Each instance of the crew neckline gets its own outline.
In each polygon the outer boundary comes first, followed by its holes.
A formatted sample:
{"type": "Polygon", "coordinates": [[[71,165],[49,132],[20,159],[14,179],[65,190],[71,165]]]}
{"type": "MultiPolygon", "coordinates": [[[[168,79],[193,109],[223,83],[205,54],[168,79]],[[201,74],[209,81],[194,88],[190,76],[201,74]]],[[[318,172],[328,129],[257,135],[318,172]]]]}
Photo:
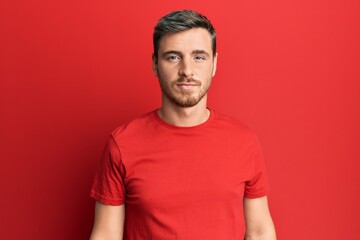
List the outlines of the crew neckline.
{"type": "Polygon", "coordinates": [[[206,126],[212,122],[214,118],[215,114],[215,112],[211,109],[207,107],[207,108],[209,111],[209,115],[208,119],[204,122],[200,124],[193,126],[179,126],[173,125],[161,119],[157,112],[158,112],[159,108],[154,110],[153,113],[154,117],[158,123],[165,127],[176,130],[193,130],[202,128],[206,126]]]}

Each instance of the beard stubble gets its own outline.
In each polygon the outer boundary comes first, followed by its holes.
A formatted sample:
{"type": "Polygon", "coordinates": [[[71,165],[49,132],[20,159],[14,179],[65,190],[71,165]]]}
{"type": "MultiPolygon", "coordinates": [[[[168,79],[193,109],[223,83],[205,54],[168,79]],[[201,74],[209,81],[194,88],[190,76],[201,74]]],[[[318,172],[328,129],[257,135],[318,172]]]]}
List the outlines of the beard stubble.
{"type": "Polygon", "coordinates": [[[212,80],[210,78],[210,83],[204,88],[201,82],[195,79],[191,78],[185,78],[181,77],[178,79],[168,84],[165,83],[159,78],[160,85],[162,90],[162,92],[171,102],[180,107],[186,108],[195,106],[206,94],[210,85],[212,80]],[[185,90],[178,90],[176,86],[177,85],[182,83],[190,83],[196,85],[194,86],[200,88],[200,90],[195,96],[192,90],[189,91],[185,90]]]}

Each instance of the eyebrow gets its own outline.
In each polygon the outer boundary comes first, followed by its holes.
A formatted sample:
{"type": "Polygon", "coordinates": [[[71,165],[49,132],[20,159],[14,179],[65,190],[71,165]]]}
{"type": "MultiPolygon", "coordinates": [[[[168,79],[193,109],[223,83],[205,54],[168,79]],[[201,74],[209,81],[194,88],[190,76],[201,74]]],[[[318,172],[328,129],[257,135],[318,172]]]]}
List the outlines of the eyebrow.
{"type": "Polygon", "coordinates": [[[204,50],[195,50],[191,53],[196,54],[204,54],[210,56],[210,54],[204,50]]]}
{"type": "Polygon", "coordinates": [[[182,55],[183,54],[179,51],[172,50],[168,51],[167,51],[162,54],[162,56],[164,56],[172,54],[178,55],[182,55]]]}
{"type": "MultiPolygon", "coordinates": [[[[174,50],[170,50],[165,52],[161,55],[163,56],[170,55],[168,54],[173,54],[181,56],[184,55],[179,51],[174,50]]],[[[210,55],[207,51],[203,50],[194,50],[193,49],[192,54],[204,54],[208,56],[210,56],[210,55]]]]}

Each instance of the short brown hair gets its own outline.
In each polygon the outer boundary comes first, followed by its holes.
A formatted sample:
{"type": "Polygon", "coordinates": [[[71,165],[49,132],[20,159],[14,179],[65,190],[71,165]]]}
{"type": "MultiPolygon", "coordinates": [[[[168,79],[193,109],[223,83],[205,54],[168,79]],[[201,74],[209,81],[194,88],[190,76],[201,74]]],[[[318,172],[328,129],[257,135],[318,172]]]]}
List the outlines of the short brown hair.
{"type": "Polygon", "coordinates": [[[153,35],[154,57],[157,58],[159,46],[160,41],[163,36],[168,33],[175,33],[184,31],[189,29],[196,28],[204,28],[210,33],[212,41],[212,46],[213,56],[216,52],[216,33],[214,28],[210,21],[204,16],[192,10],[182,10],[180,11],[175,11],[168,14],[164,16],[160,19],[155,27],[153,35]]]}

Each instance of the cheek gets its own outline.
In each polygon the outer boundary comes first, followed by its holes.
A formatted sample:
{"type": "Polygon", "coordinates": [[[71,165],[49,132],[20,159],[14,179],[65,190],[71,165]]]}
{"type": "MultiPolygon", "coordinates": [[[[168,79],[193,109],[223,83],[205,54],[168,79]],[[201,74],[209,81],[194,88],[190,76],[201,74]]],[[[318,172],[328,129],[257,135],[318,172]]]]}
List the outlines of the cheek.
{"type": "Polygon", "coordinates": [[[211,78],[213,75],[214,69],[213,65],[205,65],[207,66],[203,66],[202,70],[201,68],[201,73],[203,78],[211,78]]]}
{"type": "Polygon", "coordinates": [[[166,75],[173,71],[171,66],[170,66],[167,64],[159,63],[158,68],[159,72],[163,73],[161,74],[166,74],[166,75]]]}

